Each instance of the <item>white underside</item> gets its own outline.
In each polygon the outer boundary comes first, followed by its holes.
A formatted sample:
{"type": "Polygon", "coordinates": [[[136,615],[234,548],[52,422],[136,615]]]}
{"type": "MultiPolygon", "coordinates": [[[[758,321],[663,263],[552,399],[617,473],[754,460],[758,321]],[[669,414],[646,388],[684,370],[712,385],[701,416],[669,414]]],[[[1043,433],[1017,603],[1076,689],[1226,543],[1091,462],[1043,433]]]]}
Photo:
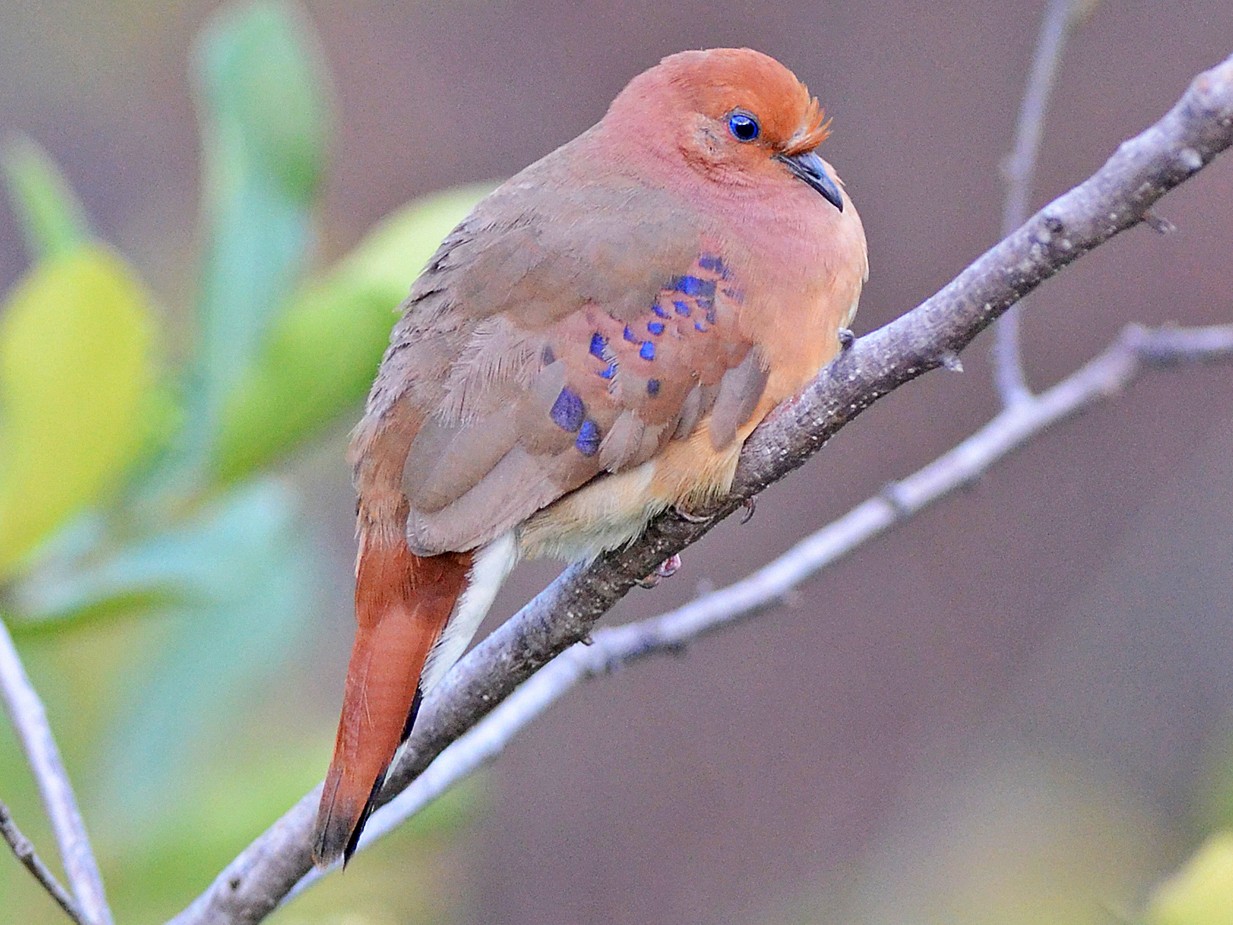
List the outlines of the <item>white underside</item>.
{"type": "Polygon", "coordinates": [[[663,508],[664,504],[652,503],[641,507],[627,503],[626,498],[649,498],[656,465],[648,462],[615,474],[603,474],[532,517],[518,530],[522,555],[529,559],[545,557],[569,562],[590,561],[603,552],[624,546],[643,531],[648,521],[663,508]]]}
{"type": "Polygon", "coordinates": [[[463,654],[491,606],[499,589],[519,558],[514,532],[510,529],[476,551],[467,586],[461,595],[439,639],[429,655],[420,682],[421,689],[425,695],[443,678],[449,669],[463,654]]]}

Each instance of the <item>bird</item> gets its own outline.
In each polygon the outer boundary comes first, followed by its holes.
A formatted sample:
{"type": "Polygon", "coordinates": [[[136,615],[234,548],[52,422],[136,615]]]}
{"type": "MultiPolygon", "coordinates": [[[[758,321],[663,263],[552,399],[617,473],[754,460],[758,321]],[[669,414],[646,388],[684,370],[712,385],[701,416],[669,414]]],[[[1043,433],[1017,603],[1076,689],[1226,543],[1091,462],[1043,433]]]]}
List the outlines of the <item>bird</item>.
{"type": "Polygon", "coordinates": [[[449,234],[410,288],[348,450],[357,500],[355,591],[356,637],[347,670],[340,723],[312,837],[312,858],[319,867],[349,861],[395,754],[410,733],[422,698],[460,657],[516,561],[540,556],[582,561],[632,541],[659,512],[695,509],[729,490],[744,440],[776,405],[794,395],[837,355],[853,318],[869,266],[862,223],[834,169],[815,152],[831,130],[820,104],[794,74],[774,58],[745,47],[677,52],[630,80],[598,123],[497,187],[449,234]]]}

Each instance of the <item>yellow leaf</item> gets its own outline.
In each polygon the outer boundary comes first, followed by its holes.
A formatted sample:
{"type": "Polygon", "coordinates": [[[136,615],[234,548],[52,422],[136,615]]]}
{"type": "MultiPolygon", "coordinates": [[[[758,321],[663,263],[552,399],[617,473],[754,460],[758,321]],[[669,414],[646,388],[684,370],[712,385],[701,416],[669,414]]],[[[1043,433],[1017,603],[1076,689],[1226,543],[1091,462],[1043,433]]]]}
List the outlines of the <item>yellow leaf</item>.
{"type": "Polygon", "coordinates": [[[1180,870],[1158,888],[1149,906],[1146,921],[1152,925],[1233,925],[1233,832],[1221,832],[1210,838],[1180,870]]]}
{"type": "Polygon", "coordinates": [[[129,268],[116,256],[98,247],[84,247],[37,265],[15,289],[0,317],[0,579],[8,574],[65,519],[98,500],[118,484],[149,433],[145,416],[153,383],[152,328],[149,298],[129,268]]]}

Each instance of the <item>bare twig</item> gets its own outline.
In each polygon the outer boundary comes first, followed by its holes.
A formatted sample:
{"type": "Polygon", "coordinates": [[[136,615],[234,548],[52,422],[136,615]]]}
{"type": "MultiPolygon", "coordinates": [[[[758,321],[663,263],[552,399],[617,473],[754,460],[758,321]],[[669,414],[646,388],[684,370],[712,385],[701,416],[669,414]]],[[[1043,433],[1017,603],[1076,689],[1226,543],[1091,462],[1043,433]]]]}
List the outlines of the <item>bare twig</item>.
{"type": "Polygon", "coordinates": [[[89,925],[88,921],[83,917],[73,900],[38,855],[32,843],[24,835],[13,821],[8,806],[0,800],[0,835],[10,847],[17,858],[30,872],[52,898],[72,920],[82,925],[89,925]]]}
{"type": "Polygon", "coordinates": [[[112,916],[106,901],[102,881],[70,783],[49,725],[43,705],[24,670],[12,639],[4,623],[0,619],[0,695],[31,767],[59,847],[68,882],[75,898],[81,920],[92,925],[112,925],[112,916]]]}
{"type": "MultiPolygon", "coordinates": [[[[1094,4],[1087,0],[1050,0],[1044,15],[1027,84],[1018,115],[1013,150],[1002,166],[1007,187],[1000,233],[1005,237],[1023,224],[1029,214],[1030,199],[1041,142],[1045,116],[1066,41],[1072,31],[1094,4]]],[[[993,351],[995,381],[1004,406],[1008,406],[1031,396],[1023,366],[1020,330],[1020,307],[1016,306],[1006,312],[995,327],[993,351]]]]}
{"type": "MultiPolygon", "coordinates": [[[[736,509],[747,498],[799,466],[841,428],[885,394],[929,370],[945,364],[1006,309],[1078,257],[1138,222],[1157,199],[1193,175],[1233,142],[1233,57],[1197,77],[1178,103],[1158,123],[1124,144],[1095,175],[1042,210],[1014,233],[981,256],[935,296],[902,317],[856,342],[797,397],[779,408],[745,443],[731,494],[705,513],[720,517],[736,509]]],[[[655,520],[639,540],[586,566],[573,566],[463,659],[426,700],[415,729],[378,800],[388,802],[431,764],[444,749],[474,726],[540,668],[592,632],[595,622],[643,576],[706,532],[716,522],[696,523],[669,513],[655,520]]],[[[311,868],[309,845],[316,795],[310,793],[236,858],[192,905],[174,920],[177,924],[259,922],[311,868]]]]}

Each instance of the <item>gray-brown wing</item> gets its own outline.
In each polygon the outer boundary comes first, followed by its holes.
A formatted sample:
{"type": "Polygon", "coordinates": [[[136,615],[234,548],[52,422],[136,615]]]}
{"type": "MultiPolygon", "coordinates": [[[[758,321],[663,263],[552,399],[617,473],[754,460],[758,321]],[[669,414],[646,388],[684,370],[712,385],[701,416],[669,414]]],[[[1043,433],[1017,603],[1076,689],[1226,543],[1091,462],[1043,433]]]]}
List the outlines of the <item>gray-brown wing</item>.
{"type": "Polygon", "coordinates": [[[470,549],[487,541],[603,472],[617,472],[647,461],[671,439],[687,436],[709,411],[717,446],[731,441],[756,404],[767,378],[758,349],[736,333],[740,291],[722,254],[708,252],[700,233],[681,227],[680,211],[670,203],[642,202],[635,242],[604,221],[604,204],[582,203],[550,222],[525,208],[513,209],[499,197],[452,233],[416,285],[395,333],[356,442],[375,441],[390,421],[411,427],[402,484],[411,509],[407,529],[417,553],[470,549]],[[517,217],[502,223],[500,216],[510,210],[517,217]]]}

